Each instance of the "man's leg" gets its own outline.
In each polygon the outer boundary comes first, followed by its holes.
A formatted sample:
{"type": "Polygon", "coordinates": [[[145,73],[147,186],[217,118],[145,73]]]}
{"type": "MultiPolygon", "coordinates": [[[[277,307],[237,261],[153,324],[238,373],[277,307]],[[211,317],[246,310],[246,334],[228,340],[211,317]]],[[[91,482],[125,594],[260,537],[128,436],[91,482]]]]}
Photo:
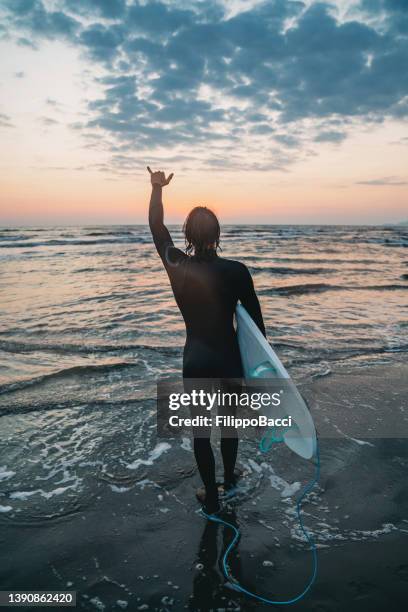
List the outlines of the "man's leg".
{"type": "Polygon", "coordinates": [[[200,475],[204,485],[206,494],[205,501],[205,508],[208,513],[213,513],[219,510],[218,490],[217,487],[215,473],[215,463],[213,451],[211,445],[210,439],[206,438],[194,437],[194,453],[200,475]]]}
{"type": "Polygon", "coordinates": [[[224,469],[224,486],[226,490],[236,485],[236,479],[234,473],[235,466],[237,457],[238,445],[238,436],[234,437],[222,437],[221,442],[221,452],[223,461],[224,469]]]}
{"type": "MultiPolygon", "coordinates": [[[[194,454],[200,476],[204,485],[205,491],[204,510],[209,514],[215,513],[220,509],[219,504],[215,472],[215,461],[213,451],[211,445],[211,426],[192,427],[194,454]]],[[[193,390],[199,391],[202,389],[206,391],[211,390],[211,382],[205,379],[190,379],[184,378],[184,390],[191,394],[193,390]]],[[[190,415],[192,418],[203,415],[203,411],[202,407],[198,407],[190,406],[190,415]]],[[[201,501],[201,495],[198,496],[201,501]]]]}
{"type": "MultiPolygon", "coordinates": [[[[224,490],[232,488],[236,483],[236,478],[234,472],[236,463],[238,448],[238,434],[237,429],[233,426],[223,426],[221,429],[221,451],[224,468],[224,490]]],[[[221,391],[227,393],[234,395],[230,396],[235,398],[235,393],[238,400],[242,387],[240,381],[235,379],[223,379],[221,382],[221,391]]],[[[230,405],[224,405],[219,408],[219,414],[226,416],[236,417],[237,411],[237,405],[233,400],[230,405]]]]}

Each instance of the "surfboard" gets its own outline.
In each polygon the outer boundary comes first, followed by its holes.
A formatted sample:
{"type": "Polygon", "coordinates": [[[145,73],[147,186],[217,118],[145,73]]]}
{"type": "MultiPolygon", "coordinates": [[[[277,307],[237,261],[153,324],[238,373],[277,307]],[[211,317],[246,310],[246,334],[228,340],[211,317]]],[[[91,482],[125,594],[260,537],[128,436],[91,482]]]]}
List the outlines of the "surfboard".
{"type": "Polygon", "coordinates": [[[316,454],[316,432],[312,417],[304,400],[275,352],[246,310],[242,305],[238,304],[235,312],[237,328],[237,334],[244,374],[245,379],[285,379],[285,398],[282,402],[281,407],[286,415],[292,417],[292,427],[282,435],[283,441],[293,452],[306,459],[310,459],[316,454]]]}

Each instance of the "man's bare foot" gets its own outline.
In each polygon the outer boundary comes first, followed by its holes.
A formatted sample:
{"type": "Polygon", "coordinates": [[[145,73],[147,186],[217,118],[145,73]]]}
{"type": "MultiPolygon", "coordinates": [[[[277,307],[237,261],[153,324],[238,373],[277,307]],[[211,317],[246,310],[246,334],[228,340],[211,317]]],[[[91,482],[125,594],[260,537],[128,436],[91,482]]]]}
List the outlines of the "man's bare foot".
{"type": "Polygon", "coordinates": [[[206,491],[205,487],[201,487],[196,491],[196,496],[198,500],[203,505],[203,511],[207,514],[214,514],[220,511],[221,508],[219,502],[218,493],[218,489],[213,493],[208,495],[206,491]]]}

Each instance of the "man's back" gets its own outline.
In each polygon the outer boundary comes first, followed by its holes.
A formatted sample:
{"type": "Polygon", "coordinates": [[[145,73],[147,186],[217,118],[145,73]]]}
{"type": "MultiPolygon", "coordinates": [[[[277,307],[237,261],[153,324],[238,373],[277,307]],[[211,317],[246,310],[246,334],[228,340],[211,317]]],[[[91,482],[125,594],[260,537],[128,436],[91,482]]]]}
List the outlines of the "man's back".
{"type": "Polygon", "coordinates": [[[239,299],[263,331],[263,323],[258,301],[255,294],[251,277],[245,265],[237,261],[227,259],[216,256],[207,261],[185,255],[181,250],[173,248],[168,250],[168,259],[165,264],[177,303],[185,321],[188,341],[194,337],[209,346],[222,350],[224,344],[230,342],[235,333],[233,322],[233,316],[239,299]]]}

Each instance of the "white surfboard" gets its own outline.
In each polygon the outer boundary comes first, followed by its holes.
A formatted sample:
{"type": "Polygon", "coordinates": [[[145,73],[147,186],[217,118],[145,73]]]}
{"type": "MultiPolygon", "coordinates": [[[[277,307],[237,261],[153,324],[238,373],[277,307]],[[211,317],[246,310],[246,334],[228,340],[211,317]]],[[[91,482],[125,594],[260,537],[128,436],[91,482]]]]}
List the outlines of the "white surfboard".
{"type": "Polygon", "coordinates": [[[316,432],[312,418],[305,402],[276,354],[244,307],[238,303],[236,310],[237,333],[245,379],[286,379],[290,389],[286,399],[282,403],[282,407],[287,416],[291,416],[293,425],[291,429],[283,434],[283,440],[288,447],[303,458],[311,459],[316,451],[316,432]]]}

